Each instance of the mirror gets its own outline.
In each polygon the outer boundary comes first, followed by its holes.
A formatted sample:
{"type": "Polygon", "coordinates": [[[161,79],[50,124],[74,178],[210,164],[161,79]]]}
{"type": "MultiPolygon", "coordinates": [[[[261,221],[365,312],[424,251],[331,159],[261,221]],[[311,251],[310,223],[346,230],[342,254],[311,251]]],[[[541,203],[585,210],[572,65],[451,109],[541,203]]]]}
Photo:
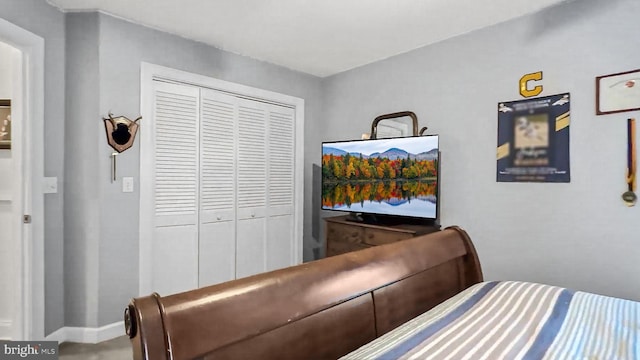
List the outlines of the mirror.
{"type": "Polygon", "coordinates": [[[415,136],[419,135],[417,117],[414,112],[406,111],[404,112],[400,112],[382,115],[375,118],[373,122],[370,137],[372,139],[376,139],[396,137],[415,136]]]}

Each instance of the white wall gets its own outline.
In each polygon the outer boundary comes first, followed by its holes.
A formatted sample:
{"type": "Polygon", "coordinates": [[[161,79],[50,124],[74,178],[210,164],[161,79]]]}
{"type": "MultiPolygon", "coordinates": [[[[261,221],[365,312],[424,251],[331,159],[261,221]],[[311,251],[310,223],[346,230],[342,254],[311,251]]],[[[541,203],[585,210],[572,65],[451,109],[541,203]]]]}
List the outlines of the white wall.
{"type": "MultiPolygon", "coordinates": [[[[13,291],[11,291],[13,282],[9,275],[12,271],[12,254],[8,251],[12,237],[11,220],[12,208],[10,198],[12,190],[11,185],[13,180],[11,154],[11,150],[4,149],[0,149],[0,289],[4,289],[0,293],[0,339],[9,338],[11,334],[9,323],[12,319],[13,309],[12,299],[13,291]]],[[[12,55],[15,49],[6,44],[0,42],[0,99],[12,99],[12,55]]],[[[5,119],[0,119],[0,123],[5,119]]]]}
{"type": "Polygon", "coordinates": [[[66,92],[65,149],[64,218],[65,239],[64,248],[64,276],[65,300],[65,326],[99,327],[97,322],[98,300],[98,260],[100,235],[94,227],[100,223],[100,213],[103,207],[99,200],[99,181],[108,179],[100,179],[96,176],[87,178],[86,173],[95,174],[98,164],[103,163],[105,159],[99,159],[97,151],[104,137],[104,129],[98,107],[99,100],[98,43],[98,13],[73,14],[69,13],[66,18],[66,92]]]}
{"type": "Polygon", "coordinates": [[[457,224],[468,230],[477,247],[486,279],[518,279],[552,284],[632,299],[640,300],[640,205],[630,209],[622,203],[620,196],[625,189],[626,150],[626,117],[639,116],[638,112],[604,116],[595,116],[595,76],[637,69],[640,50],[638,43],[640,4],[637,0],[584,0],[569,2],[545,11],[484,29],[334,76],[325,80],[325,130],[318,140],[306,144],[319,147],[319,141],[359,138],[361,133],[369,131],[371,122],[377,115],[404,110],[416,111],[421,126],[429,126],[429,133],[439,133],[442,151],[441,212],[443,225],[457,224]],[[497,102],[522,99],[518,92],[518,80],[523,74],[544,70],[543,95],[571,92],[571,184],[496,183],[497,102]]]}

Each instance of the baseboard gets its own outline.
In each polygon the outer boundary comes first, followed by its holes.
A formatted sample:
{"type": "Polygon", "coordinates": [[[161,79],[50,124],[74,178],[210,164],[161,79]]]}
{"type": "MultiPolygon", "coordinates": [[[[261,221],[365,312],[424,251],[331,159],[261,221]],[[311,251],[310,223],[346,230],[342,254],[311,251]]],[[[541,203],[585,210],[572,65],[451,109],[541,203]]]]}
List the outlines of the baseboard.
{"type": "Polygon", "coordinates": [[[65,342],[88,343],[93,344],[109,340],[121,336],[125,335],[125,333],[123,321],[121,321],[98,328],[72,327],[64,327],[57,330],[46,337],[46,340],[52,341],[65,342]]]}
{"type": "Polygon", "coordinates": [[[0,319],[0,340],[8,340],[12,338],[12,321],[10,320],[0,319]]]}
{"type": "Polygon", "coordinates": [[[45,340],[50,341],[57,341],[61,343],[66,341],[66,327],[63,327],[59,329],[50,334],[45,337],[45,340]]]}

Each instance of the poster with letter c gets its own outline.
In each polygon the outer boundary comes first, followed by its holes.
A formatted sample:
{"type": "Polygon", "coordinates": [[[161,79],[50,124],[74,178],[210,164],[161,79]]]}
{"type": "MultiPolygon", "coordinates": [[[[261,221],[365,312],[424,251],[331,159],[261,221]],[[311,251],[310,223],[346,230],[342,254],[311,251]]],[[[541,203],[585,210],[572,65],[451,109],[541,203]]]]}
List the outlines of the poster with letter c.
{"type": "Polygon", "coordinates": [[[566,93],[544,97],[507,102],[498,103],[497,182],[570,182],[569,134],[570,116],[570,93],[566,93]]]}

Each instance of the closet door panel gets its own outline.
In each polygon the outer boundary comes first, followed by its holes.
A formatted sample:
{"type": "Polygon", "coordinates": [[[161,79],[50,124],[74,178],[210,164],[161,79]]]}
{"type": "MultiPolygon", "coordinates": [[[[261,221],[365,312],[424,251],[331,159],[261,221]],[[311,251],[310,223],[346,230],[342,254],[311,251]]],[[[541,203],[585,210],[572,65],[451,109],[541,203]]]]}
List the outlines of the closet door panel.
{"type": "Polygon", "coordinates": [[[295,186],[294,181],[295,155],[295,125],[293,109],[274,105],[269,106],[268,153],[269,158],[268,169],[268,208],[266,257],[267,261],[267,270],[272,270],[289,266],[294,264],[293,254],[295,242],[294,235],[294,218],[293,214],[295,186]]]}
{"type": "Polygon", "coordinates": [[[202,88],[201,93],[200,128],[200,192],[199,201],[200,205],[199,248],[199,286],[206,286],[230,280],[235,278],[235,270],[236,184],[236,147],[235,142],[237,110],[236,97],[202,88]]]}
{"type": "Polygon", "coordinates": [[[282,216],[274,216],[269,218],[267,226],[266,259],[266,271],[269,271],[286,267],[294,264],[292,242],[294,230],[293,215],[286,215],[282,216]]]}
{"type": "Polygon", "coordinates": [[[267,212],[265,208],[263,207],[251,207],[247,208],[238,208],[237,210],[238,216],[238,220],[248,220],[258,218],[263,218],[266,216],[267,212]]]}
{"type": "Polygon", "coordinates": [[[153,125],[154,133],[154,150],[155,158],[154,168],[155,226],[195,225],[197,221],[198,146],[198,123],[199,93],[198,89],[177,85],[157,82],[155,86],[155,101],[153,125]]]}
{"type": "Polygon", "coordinates": [[[199,287],[208,286],[235,279],[235,268],[236,264],[235,260],[236,246],[235,221],[218,221],[210,223],[204,223],[200,225],[199,244],[199,259],[198,263],[199,271],[199,287]]]}
{"type": "Polygon", "coordinates": [[[154,82],[153,116],[148,131],[152,131],[153,165],[152,184],[154,196],[153,211],[153,255],[151,260],[152,290],[164,294],[180,292],[197,286],[198,272],[197,264],[198,256],[198,129],[199,90],[192,87],[158,82],[154,82]]]}
{"type": "Polygon", "coordinates": [[[267,192],[267,165],[266,142],[267,118],[268,114],[266,104],[244,99],[238,99],[237,169],[237,219],[248,219],[266,216],[267,192]]]}
{"type": "Polygon", "coordinates": [[[236,97],[210,90],[204,89],[201,91],[200,144],[200,222],[204,223],[235,220],[236,203],[236,147],[235,143],[237,110],[236,97]]]}
{"type": "Polygon", "coordinates": [[[262,217],[260,218],[246,219],[238,220],[237,227],[237,233],[236,242],[237,246],[236,259],[236,277],[240,278],[264,272],[266,271],[265,260],[266,253],[265,234],[266,218],[262,217]]]}
{"type": "Polygon", "coordinates": [[[154,240],[153,253],[151,257],[152,261],[152,291],[157,292],[163,296],[193,289],[198,287],[198,235],[195,226],[173,226],[169,227],[162,227],[156,228],[154,240]]]}
{"type": "Polygon", "coordinates": [[[295,145],[294,141],[295,135],[295,126],[293,109],[274,105],[269,105],[269,114],[268,143],[267,148],[269,161],[268,162],[268,195],[269,213],[273,215],[291,214],[293,211],[295,189],[294,185],[295,153],[295,145]]]}

